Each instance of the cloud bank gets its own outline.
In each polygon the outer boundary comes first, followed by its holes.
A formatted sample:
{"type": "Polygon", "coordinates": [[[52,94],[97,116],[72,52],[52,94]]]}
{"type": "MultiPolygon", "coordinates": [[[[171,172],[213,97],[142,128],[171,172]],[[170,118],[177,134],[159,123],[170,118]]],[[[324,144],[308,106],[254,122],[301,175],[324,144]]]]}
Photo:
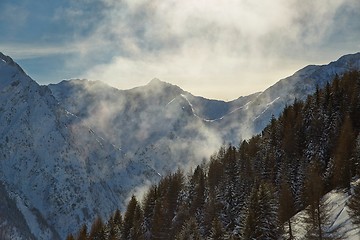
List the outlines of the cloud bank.
{"type": "Polygon", "coordinates": [[[165,1],[155,0],[84,0],[68,2],[65,6],[59,6],[55,9],[51,20],[54,24],[65,22],[73,29],[68,39],[62,42],[70,55],[64,67],[81,69],[78,77],[101,80],[119,88],[130,88],[144,84],[154,77],[179,85],[196,94],[215,98],[230,99],[262,90],[281,78],[289,75],[299,68],[310,63],[325,63],[349,52],[359,51],[360,47],[358,39],[360,32],[360,3],[356,0],[321,0],[317,1],[283,0],[268,1],[230,0],[221,2],[214,0],[185,0],[181,1],[169,0],[165,1]]]}

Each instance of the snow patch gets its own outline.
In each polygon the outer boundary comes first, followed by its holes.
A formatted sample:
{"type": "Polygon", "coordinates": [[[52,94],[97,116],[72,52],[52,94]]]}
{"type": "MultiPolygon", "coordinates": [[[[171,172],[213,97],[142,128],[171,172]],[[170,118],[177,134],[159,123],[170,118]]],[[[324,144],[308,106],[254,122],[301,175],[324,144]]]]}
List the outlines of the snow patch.
{"type": "MultiPolygon", "coordinates": [[[[329,223],[326,232],[330,232],[334,231],[337,236],[341,236],[341,239],[360,240],[360,229],[352,223],[351,219],[349,215],[349,210],[347,206],[350,196],[347,191],[341,190],[334,190],[326,194],[322,199],[322,201],[328,210],[329,216],[329,223]]],[[[305,239],[306,231],[306,224],[304,221],[306,214],[304,210],[294,216],[291,220],[293,228],[293,232],[295,239],[305,239]]],[[[287,227],[285,224],[285,230],[287,227]]]]}
{"type": "Polygon", "coordinates": [[[38,238],[39,239],[44,239],[44,240],[48,239],[52,239],[53,237],[52,233],[48,229],[43,226],[39,224],[39,219],[35,216],[33,211],[29,208],[19,196],[16,196],[15,198],[18,209],[20,210],[24,217],[32,234],[38,238]]]}

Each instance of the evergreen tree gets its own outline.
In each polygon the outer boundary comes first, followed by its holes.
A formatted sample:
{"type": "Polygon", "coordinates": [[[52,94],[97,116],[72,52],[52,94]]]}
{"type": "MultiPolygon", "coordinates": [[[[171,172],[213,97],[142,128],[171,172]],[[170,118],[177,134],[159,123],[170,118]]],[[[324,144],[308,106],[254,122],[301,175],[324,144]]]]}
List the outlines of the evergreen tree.
{"type": "Polygon", "coordinates": [[[250,198],[249,206],[244,229],[243,234],[243,239],[278,239],[280,235],[278,217],[278,204],[276,200],[275,192],[271,185],[262,182],[259,186],[255,185],[250,198]]]}
{"type": "Polygon", "coordinates": [[[121,230],[123,226],[123,222],[121,213],[119,209],[117,209],[114,214],[113,219],[113,224],[112,228],[114,233],[113,232],[115,239],[120,239],[121,237],[121,230]]]}
{"type": "Polygon", "coordinates": [[[212,223],[211,231],[210,233],[210,237],[208,238],[215,240],[220,240],[224,239],[225,235],[225,231],[224,230],[222,224],[218,218],[215,218],[212,223]]]}
{"type": "Polygon", "coordinates": [[[215,194],[216,189],[219,185],[223,177],[223,165],[221,161],[212,157],[209,163],[208,174],[208,179],[209,193],[214,196],[215,194]]]}
{"type": "Polygon", "coordinates": [[[182,229],[175,239],[178,240],[201,240],[202,238],[199,231],[199,227],[197,223],[195,218],[190,218],[184,225],[182,229]]]}
{"type": "Polygon", "coordinates": [[[128,204],[127,209],[124,216],[123,229],[123,237],[125,240],[130,239],[131,235],[130,236],[131,231],[134,226],[135,212],[137,208],[138,204],[138,202],[135,196],[132,196],[132,197],[129,203],[128,204]]]}
{"type": "Polygon", "coordinates": [[[113,215],[114,216],[111,216],[106,226],[106,236],[108,240],[114,240],[121,239],[122,220],[122,216],[121,215],[120,210],[117,209],[113,215]]]}
{"type": "Polygon", "coordinates": [[[143,226],[142,225],[143,213],[140,205],[138,204],[137,204],[135,209],[133,221],[133,225],[130,231],[130,233],[129,238],[133,240],[143,240],[144,238],[143,226]]]}
{"type": "Polygon", "coordinates": [[[147,193],[144,198],[143,203],[144,217],[143,221],[144,227],[144,238],[147,239],[151,239],[153,222],[154,220],[155,206],[156,202],[159,197],[158,188],[156,185],[152,185],[149,189],[147,193]]]}

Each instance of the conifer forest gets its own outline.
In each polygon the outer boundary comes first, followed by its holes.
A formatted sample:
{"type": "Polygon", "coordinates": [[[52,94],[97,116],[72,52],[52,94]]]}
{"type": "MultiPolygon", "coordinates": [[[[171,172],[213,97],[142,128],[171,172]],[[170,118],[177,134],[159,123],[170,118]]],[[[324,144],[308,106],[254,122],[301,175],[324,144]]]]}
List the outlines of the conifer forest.
{"type": "Polygon", "coordinates": [[[353,71],[336,78],[323,89],[318,89],[303,102],[295,100],[293,104],[285,108],[279,118],[273,118],[261,133],[247,140],[242,140],[238,146],[224,145],[208,160],[188,173],[180,169],[176,172],[163,176],[159,183],[150,187],[142,200],[132,196],[125,211],[116,210],[107,220],[95,216],[92,226],[78,226],[78,232],[68,234],[67,239],[89,240],[102,239],[107,240],[124,239],[176,239],[180,240],[193,239],[294,239],[292,217],[300,211],[306,211],[306,239],[342,239],[335,231],[327,232],[327,210],[321,199],[323,195],[334,189],[343,189],[353,193],[348,205],[353,223],[360,226],[360,186],[351,187],[353,182],[360,174],[360,72],[353,71]]]}

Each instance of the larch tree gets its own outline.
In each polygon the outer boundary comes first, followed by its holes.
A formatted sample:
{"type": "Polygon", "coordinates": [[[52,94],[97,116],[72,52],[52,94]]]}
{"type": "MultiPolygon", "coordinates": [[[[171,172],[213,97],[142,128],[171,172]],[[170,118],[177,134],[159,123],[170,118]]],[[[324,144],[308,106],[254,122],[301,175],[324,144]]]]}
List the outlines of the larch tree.
{"type": "Polygon", "coordinates": [[[313,239],[320,240],[329,239],[329,235],[326,231],[328,223],[328,210],[324,204],[321,200],[324,193],[324,183],[322,178],[320,175],[319,165],[315,164],[310,166],[309,165],[305,189],[305,200],[308,205],[306,209],[306,216],[305,221],[307,225],[306,230],[306,239],[313,239]]]}
{"type": "Polygon", "coordinates": [[[77,239],[78,240],[87,240],[88,236],[87,235],[87,228],[85,224],[83,224],[78,234],[77,239]]]}
{"type": "Polygon", "coordinates": [[[294,238],[293,236],[291,218],[294,215],[295,211],[295,201],[294,196],[292,192],[291,186],[288,181],[287,179],[283,179],[280,187],[279,202],[279,217],[280,223],[285,223],[285,221],[287,225],[288,239],[291,240],[294,238]]]}
{"type": "Polygon", "coordinates": [[[88,240],[106,240],[105,231],[105,226],[101,218],[102,217],[97,217],[93,223],[89,234],[88,240]]]}
{"type": "Polygon", "coordinates": [[[344,187],[349,188],[351,180],[351,169],[355,167],[352,163],[352,153],[354,142],[354,134],[351,120],[349,116],[346,116],[341,129],[340,134],[334,156],[333,182],[333,187],[344,187]]]}
{"type": "Polygon", "coordinates": [[[66,238],[66,240],[75,240],[74,236],[71,234],[69,234],[66,238]]]}

